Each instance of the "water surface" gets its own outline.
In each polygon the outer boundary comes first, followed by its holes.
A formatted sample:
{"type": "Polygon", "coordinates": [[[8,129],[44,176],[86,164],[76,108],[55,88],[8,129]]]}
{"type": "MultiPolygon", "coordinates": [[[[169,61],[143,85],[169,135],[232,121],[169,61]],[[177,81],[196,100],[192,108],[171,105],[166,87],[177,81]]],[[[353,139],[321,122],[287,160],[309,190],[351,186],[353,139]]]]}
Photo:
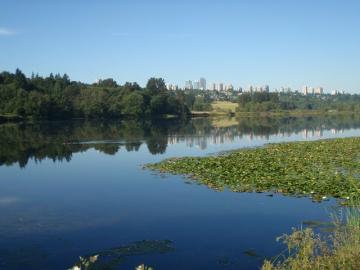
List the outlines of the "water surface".
{"type": "Polygon", "coordinates": [[[79,256],[84,256],[143,240],[171,240],[174,250],[170,252],[131,256],[122,261],[113,269],[132,269],[142,262],[159,269],[258,269],[265,257],[270,258],[283,250],[284,246],[274,241],[276,237],[309,220],[328,220],[329,212],[336,203],[332,200],[317,204],[306,198],[297,198],[274,195],[250,193],[219,192],[187,180],[180,176],[162,175],[142,169],[142,165],[176,156],[202,156],[239,148],[259,146],[267,143],[353,136],[360,136],[360,116],[329,116],[328,117],[280,118],[204,119],[138,122],[134,121],[81,121],[0,125],[0,269],[67,269],[77,261],[79,256]]]}

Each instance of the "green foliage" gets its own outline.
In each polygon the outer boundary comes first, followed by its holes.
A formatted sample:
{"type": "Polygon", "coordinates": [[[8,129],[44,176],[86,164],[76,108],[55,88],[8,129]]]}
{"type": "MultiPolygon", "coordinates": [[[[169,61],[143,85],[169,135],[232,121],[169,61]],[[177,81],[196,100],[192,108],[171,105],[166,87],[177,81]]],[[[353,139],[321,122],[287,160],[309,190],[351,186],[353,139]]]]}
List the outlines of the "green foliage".
{"type": "Polygon", "coordinates": [[[205,97],[199,96],[195,98],[195,101],[193,105],[193,110],[196,111],[208,111],[212,110],[211,103],[212,102],[207,101],[205,97]]]}
{"type": "Polygon", "coordinates": [[[308,228],[297,230],[293,230],[292,234],[288,235],[284,235],[277,239],[283,241],[287,246],[288,256],[278,256],[276,260],[270,261],[266,260],[262,266],[262,270],[336,270],[340,269],[355,270],[360,269],[360,211],[359,204],[354,205],[352,202],[350,206],[346,211],[344,220],[334,219],[334,230],[330,235],[323,237],[319,234],[315,234],[312,228],[308,228]]]}
{"type": "Polygon", "coordinates": [[[147,84],[147,87],[143,89],[136,83],[126,83],[121,87],[111,78],[100,80],[96,83],[91,85],[70,81],[68,75],[52,74],[45,78],[33,74],[31,78],[27,78],[18,68],[15,73],[4,72],[0,73],[0,115],[16,114],[25,118],[46,119],[93,118],[130,117],[135,118],[164,115],[169,114],[181,116],[185,116],[190,112],[181,93],[175,93],[167,91],[164,80],[160,78],[150,78],[147,84]]]}
{"type": "Polygon", "coordinates": [[[360,111],[360,95],[354,95],[345,94],[341,95],[304,95],[297,93],[283,93],[279,94],[277,93],[256,92],[252,93],[244,93],[238,97],[239,106],[238,111],[243,112],[275,112],[280,111],[303,110],[332,111],[330,110],[343,111],[352,111],[350,112],[360,111]]]}
{"type": "Polygon", "coordinates": [[[123,113],[126,115],[137,117],[140,117],[144,112],[144,99],[142,95],[139,93],[135,92],[125,96],[122,101],[123,113]]]}
{"type": "Polygon", "coordinates": [[[227,188],[237,192],[275,192],[303,196],[309,196],[315,200],[320,200],[331,196],[343,199],[360,198],[360,183],[359,179],[360,169],[359,157],[360,153],[360,138],[352,138],[292,143],[272,144],[262,148],[241,150],[225,155],[206,157],[190,157],[169,159],[157,164],[150,164],[146,167],[163,172],[168,172],[188,175],[195,180],[217,190],[227,188]]]}
{"type": "Polygon", "coordinates": [[[161,78],[150,78],[147,83],[146,88],[150,93],[152,96],[166,92],[166,86],[165,81],[161,78]]]}

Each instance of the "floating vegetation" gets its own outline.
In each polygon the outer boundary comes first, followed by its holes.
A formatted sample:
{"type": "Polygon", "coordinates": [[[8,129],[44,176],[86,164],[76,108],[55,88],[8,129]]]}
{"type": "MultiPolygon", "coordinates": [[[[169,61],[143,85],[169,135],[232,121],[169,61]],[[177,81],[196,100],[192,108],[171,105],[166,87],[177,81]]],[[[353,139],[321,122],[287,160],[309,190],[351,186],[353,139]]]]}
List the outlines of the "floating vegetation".
{"type": "Polygon", "coordinates": [[[250,257],[255,257],[259,258],[263,257],[259,255],[256,250],[253,249],[247,250],[242,253],[250,257]]]}
{"type": "Polygon", "coordinates": [[[360,154],[360,137],[349,138],[276,144],[270,144],[261,148],[245,149],[221,155],[206,157],[191,157],[167,159],[159,163],[145,165],[146,167],[164,173],[183,174],[213,189],[221,191],[227,188],[235,192],[271,192],[297,196],[309,196],[315,201],[321,201],[326,200],[330,197],[340,198],[343,202],[360,197],[360,164],[359,160],[360,154]]]}
{"type": "MultiPolygon", "coordinates": [[[[160,253],[160,254],[169,252],[174,251],[171,240],[155,240],[151,241],[147,240],[139,241],[126,246],[122,246],[98,252],[95,254],[83,257],[80,257],[79,261],[71,268],[68,270],[101,270],[106,269],[108,270],[117,269],[120,264],[124,262],[126,258],[131,256],[151,254],[156,253],[160,253]]],[[[150,270],[151,268],[144,265],[140,265],[135,269],[143,269],[150,270]]]]}
{"type": "Polygon", "coordinates": [[[134,269],[137,270],[153,270],[153,268],[145,266],[144,264],[138,266],[134,269]]]}

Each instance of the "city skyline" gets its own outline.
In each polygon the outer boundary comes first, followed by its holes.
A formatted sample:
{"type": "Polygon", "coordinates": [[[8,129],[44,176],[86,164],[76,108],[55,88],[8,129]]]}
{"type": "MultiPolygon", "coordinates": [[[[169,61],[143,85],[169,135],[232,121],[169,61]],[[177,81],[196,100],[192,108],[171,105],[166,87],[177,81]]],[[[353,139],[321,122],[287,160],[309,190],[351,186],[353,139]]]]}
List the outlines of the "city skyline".
{"type": "Polygon", "coordinates": [[[226,3],[214,3],[202,0],[171,3],[167,1],[108,1],[104,3],[89,3],[85,1],[63,1],[57,4],[55,13],[52,4],[44,0],[16,2],[8,0],[3,0],[0,24],[0,70],[14,71],[17,67],[29,76],[33,72],[43,76],[53,73],[67,73],[72,80],[91,83],[100,78],[113,78],[122,84],[128,81],[135,81],[144,86],[149,77],[161,77],[174,84],[181,85],[195,74],[201,74],[205,78],[212,78],[208,81],[231,82],[234,86],[261,85],[269,84],[274,88],[285,86],[300,90],[303,85],[321,86],[325,89],[359,93],[360,89],[360,79],[356,72],[360,69],[360,18],[357,12],[360,8],[360,2],[354,0],[345,2],[319,0],[315,2],[308,0],[297,2],[281,0],[275,2],[230,1],[226,3]]]}
{"type": "Polygon", "coordinates": [[[230,90],[234,91],[243,92],[280,92],[284,93],[289,92],[298,92],[307,95],[316,94],[314,95],[330,94],[334,95],[337,94],[341,94],[350,93],[346,91],[338,89],[326,89],[322,86],[316,86],[316,87],[305,85],[294,89],[290,87],[286,86],[282,86],[278,88],[271,88],[268,84],[260,85],[251,85],[245,86],[241,85],[235,86],[231,83],[217,82],[207,83],[206,78],[202,77],[198,80],[193,81],[191,80],[186,80],[182,87],[177,84],[167,83],[168,90],[195,90],[226,91],[230,90]]]}

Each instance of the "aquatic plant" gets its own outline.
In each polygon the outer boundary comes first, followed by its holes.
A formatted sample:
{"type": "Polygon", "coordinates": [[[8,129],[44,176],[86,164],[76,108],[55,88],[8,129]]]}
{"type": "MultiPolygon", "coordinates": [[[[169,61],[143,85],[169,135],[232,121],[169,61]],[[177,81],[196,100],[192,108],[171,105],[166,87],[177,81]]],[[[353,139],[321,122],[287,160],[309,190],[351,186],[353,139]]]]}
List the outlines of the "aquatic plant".
{"type": "Polygon", "coordinates": [[[315,234],[312,228],[300,229],[294,229],[291,235],[284,235],[278,239],[282,240],[287,246],[288,255],[281,254],[275,259],[271,261],[265,260],[261,270],[334,270],[338,269],[355,270],[360,269],[360,208],[358,203],[354,204],[352,201],[349,208],[346,208],[344,218],[335,217],[333,222],[334,230],[331,234],[325,237],[319,234],[315,234]]]}
{"type": "Polygon", "coordinates": [[[324,140],[308,142],[299,142],[272,144],[259,148],[244,149],[220,155],[204,157],[171,158],[158,163],[145,165],[147,168],[164,173],[184,174],[196,181],[216,190],[227,188],[235,192],[270,192],[301,196],[308,196],[317,201],[326,200],[330,197],[340,198],[343,202],[360,197],[360,137],[324,140]]]}
{"type": "MultiPolygon", "coordinates": [[[[141,255],[160,253],[160,254],[170,252],[174,250],[172,246],[172,242],[169,240],[144,240],[129,244],[129,245],[113,248],[106,250],[100,251],[95,254],[89,255],[84,257],[80,257],[79,261],[71,268],[68,270],[89,270],[118,269],[118,267],[127,257],[141,255]]],[[[151,270],[153,269],[142,264],[137,267],[136,270],[151,270]]]]}

